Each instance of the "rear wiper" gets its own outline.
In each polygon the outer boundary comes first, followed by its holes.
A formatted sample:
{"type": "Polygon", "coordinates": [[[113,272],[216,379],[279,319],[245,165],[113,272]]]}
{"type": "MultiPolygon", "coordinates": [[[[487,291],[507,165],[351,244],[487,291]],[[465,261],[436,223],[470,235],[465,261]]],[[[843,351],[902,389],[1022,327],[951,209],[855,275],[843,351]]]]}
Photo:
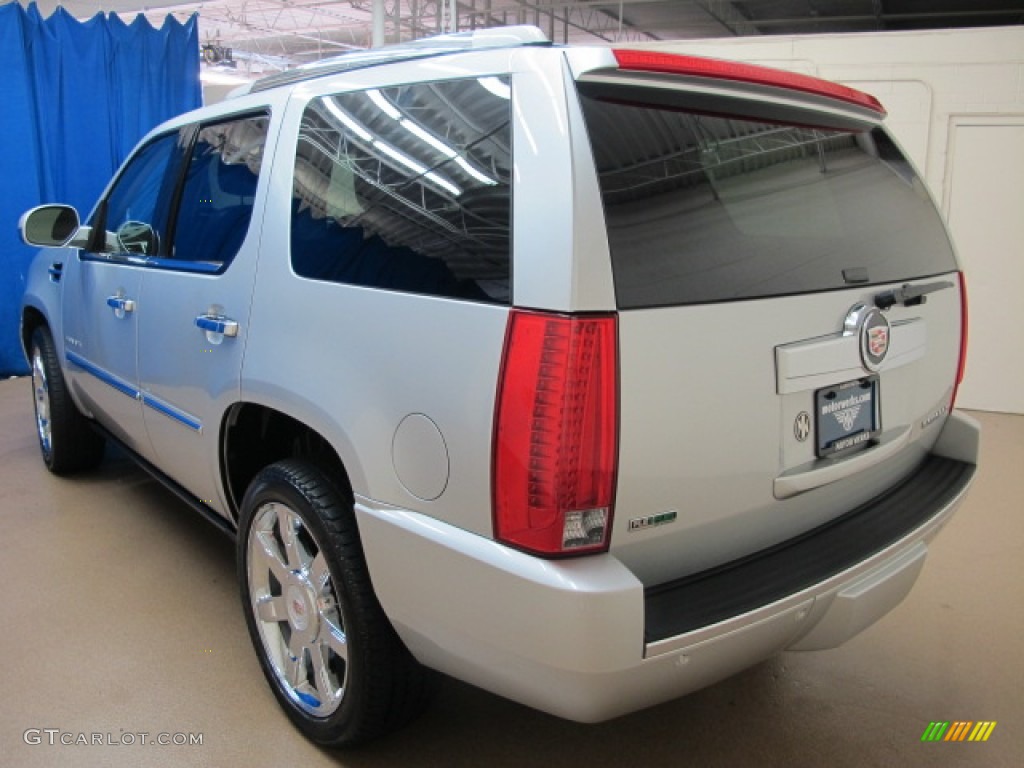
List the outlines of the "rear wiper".
{"type": "Polygon", "coordinates": [[[879,309],[885,310],[900,302],[905,306],[915,306],[925,303],[927,294],[953,287],[954,283],[950,281],[937,282],[914,286],[908,283],[899,288],[888,290],[875,295],[874,302],[879,309]]]}

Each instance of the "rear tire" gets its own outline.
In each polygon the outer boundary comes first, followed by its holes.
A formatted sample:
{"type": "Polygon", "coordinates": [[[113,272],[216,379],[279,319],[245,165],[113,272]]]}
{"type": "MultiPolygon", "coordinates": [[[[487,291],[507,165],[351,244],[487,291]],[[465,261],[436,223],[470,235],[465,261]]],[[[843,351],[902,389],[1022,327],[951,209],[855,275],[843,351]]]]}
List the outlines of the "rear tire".
{"type": "Polygon", "coordinates": [[[32,333],[30,345],[30,360],[37,433],[44,462],[50,471],[60,476],[94,468],[103,460],[105,439],[92,429],[88,421],[78,410],[72,399],[61,369],[55,345],[47,326],[39,326],[32,333]]]}
{"type": "Polygon", "coordinates": [[[402,727],[424,709],[433,689],[431,673],[418,664],[401,642],[376,599],[361,548],[350,493],[338,489],[318,467],[300,460],[283,460],[258,473],[243,499],[238,538],[238,575],[248,630],[263,670],[276,698],[294,724],[313,742],[332,747],[355,745],[402,727]]]}

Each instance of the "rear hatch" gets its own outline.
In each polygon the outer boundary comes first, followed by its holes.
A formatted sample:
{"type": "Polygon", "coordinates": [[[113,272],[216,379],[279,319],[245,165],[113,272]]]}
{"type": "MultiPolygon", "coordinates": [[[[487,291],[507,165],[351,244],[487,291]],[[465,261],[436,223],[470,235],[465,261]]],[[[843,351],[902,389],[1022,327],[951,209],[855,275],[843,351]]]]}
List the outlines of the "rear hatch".
{"type": "Polygon", "coordinates": [[[880,124],[884,111],[871,97],[828,83],[758,68],[657,54],[617,51],[615,65],[575,62],[576,89],[595,165],[577,170],[598,176],[619,314],[620,405],[619,464],[611,549],[648,587],[742,558],[831,521],[900,482],[925,458],[952,403],[961,355],[962,286],[950,240],[923,182],[880,124]]]}

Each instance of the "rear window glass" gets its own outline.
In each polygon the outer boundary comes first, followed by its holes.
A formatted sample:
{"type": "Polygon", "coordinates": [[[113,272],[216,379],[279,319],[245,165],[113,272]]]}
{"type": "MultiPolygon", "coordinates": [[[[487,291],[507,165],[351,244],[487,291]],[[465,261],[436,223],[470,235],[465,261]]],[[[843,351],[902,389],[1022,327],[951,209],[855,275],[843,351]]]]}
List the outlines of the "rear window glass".
{"type": "Polygon", "coordinates": [[[511,142],[510,123],[510,87],[508,77],[491,77],[416,84],[337,94],[312,100],[303,115],[294,168],[291,238],[292,267],[298,275],[313,279],[477,301],[508,303],[510,292],[511,142]]]}
{"type": "Polygon", "coordinates": [[[947,272],[956,268],[950,243],[925,186],[884,131],[849,132],[692,113],[679,109],[604,101],[599,96],[580,94],[599,177],[619,307],[628,308],[691,304],[814,292],[918,278],[947,272]]]}

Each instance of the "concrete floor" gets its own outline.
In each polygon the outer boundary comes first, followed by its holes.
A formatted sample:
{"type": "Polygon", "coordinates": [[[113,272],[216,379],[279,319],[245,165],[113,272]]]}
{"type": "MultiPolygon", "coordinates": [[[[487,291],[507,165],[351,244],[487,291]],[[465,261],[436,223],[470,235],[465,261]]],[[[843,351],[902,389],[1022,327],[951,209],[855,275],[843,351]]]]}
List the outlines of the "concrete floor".
{"type": "Polygon", "coordinates": [[[62,480],[47,474],[37,453],[28,380],[0,381],[0,580],[11,598],[0,619],[0,764],[8,766],[141,766],[154,765],[265,766],[583,766],[1020,766],[1024,749],[1024,503],[1024,416],[977,414],[984,427],[983,466],[970,497],[937,541],[916,589],[895,612],[840,649],[814,653],[788,653],[689,697],[596,727],[573,724],[530,710],[452,680],[445,680],[433,706],[419,721],[390,739],[347,753],[327,753],[303,740],[280,712],[260,672],[243,623],[229,541],[122,457],[110,457],[95,475],[62,480]],[[921,743],[920,738],[930,720],[996,720],[998,724],[987,743],[921,743]],[[73,745],[25,744],[26,729],[50,729],[136,744],[73,745]],[[202,746],[140,746],[141,733],[202,733],[202,746]]]}

